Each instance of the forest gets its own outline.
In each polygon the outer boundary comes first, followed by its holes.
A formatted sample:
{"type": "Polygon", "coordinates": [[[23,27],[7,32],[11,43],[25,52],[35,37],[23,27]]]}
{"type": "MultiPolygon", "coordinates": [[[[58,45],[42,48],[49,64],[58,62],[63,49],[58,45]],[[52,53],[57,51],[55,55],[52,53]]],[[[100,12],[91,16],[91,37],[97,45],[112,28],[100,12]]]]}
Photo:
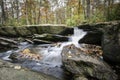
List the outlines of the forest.
{"type": "Polygon", "coordinates": [[[75,26],[84,23],[89,23],[102,22],[115,20],[119,20],[120,18],[120,0],[0,0],[0,25],[13,25],[17,26],[22,25],[28,25],[45,24],[65,24],[71,26],[75,26]]]}
{"type": "Polygon", "coordinates": [[[0,0],[0,80],[120,80],[120,0],[0,0]]]}

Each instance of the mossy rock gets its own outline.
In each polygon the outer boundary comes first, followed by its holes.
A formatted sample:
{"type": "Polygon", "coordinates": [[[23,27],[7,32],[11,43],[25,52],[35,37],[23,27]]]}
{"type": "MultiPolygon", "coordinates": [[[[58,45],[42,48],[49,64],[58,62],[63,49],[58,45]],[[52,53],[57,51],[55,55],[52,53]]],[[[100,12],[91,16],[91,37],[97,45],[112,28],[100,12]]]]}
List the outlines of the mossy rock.
{"type": "Polygon", "coordinates": [[[18,35],[22,36],[26,36],[31,35],[31,32],[25,27],[17,27],[15,28],[17,33],[18,33],[18,35]]]}

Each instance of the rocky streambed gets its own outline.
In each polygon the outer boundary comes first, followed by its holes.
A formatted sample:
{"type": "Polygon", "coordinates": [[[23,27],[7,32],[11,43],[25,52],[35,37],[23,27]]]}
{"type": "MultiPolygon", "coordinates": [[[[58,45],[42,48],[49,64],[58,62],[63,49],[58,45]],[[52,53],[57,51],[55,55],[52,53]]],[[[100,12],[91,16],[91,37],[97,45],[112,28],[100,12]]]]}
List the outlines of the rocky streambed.
{"type": "Polygon", "coordinates": [[[87,24],[78,26],[78,28],[85,30],[80,33],[78,29],[68,28],[62,28],[61,32],[60,32],[56,34],[47,33],[41,34],[37,34],[33,32],[32,35],[28,35],[27,37],[22,38],[23,36],[16,38],[6,37],[6,35],[2,35],[2,37],[0,37],[0,48],[1,50],[6,49],[10,49],[1,53],[0,52],[0,57],[2,60],[0,60],[0,68],[3,69],[0,73],[2,74],[1,80],[9,80],[7,78],[14,79],[19,80],[19,78],[27,80],[30,80],[36,77],[35,79],[44,80],[73,80],[119,80],[119,70],[120,72],[119,63],[119,41],[120,22],[118,21],[114,21],[116,22],[112,22],[93,24],[87,24]],[[16,71],[17,74],[13,75],[6,71],[10,71],[12,70],[16,71]],[[32,73],[35,73],[35,75],[29,77],[29,75],[27,74],[27,70],[32,75],[32,73]],[[38,78],[37,74],[42,77],[38,78]],[[25,73],[21,71],[26,71],[24,76],[23,74],[25,73]],[[71,37],[67,35],[72,35],[71,37]],[[9,74],[8,78],[6,77],[9,74]],[[37,71],[35,72],[32,71],[37,71]]]}
{"type": "Polygon", "coordinates": [[[0,80],[60,80],[56,78],[51,76],[40,73],[34,72],[26,68],[24,68],[19,65],[11,63],[6,61],[0,60],[0,80]]]}
{"type": "MultiPolygon", "coordinates": [[[[23,45],[19,47],[21,49],[17,50],[13,50],[5,52],[1,54],[0,53],[0,58],[3,59],[0,61],[1,63],[1,75],[3,72],[3,76],[1,79],[1,80],[5,80],[2,78],[7,75],[8,73],[10,78],[10,79],[14,78],[17,80],[22,79],[30,80],[34,78],[35,80],[39,79],[48,80],[117,80],[117,76],[112,68],[105,62],[103,60],[102,56],[103,52],[100,46],[85,44],[81,44],[81,47],[79,48],[77,47],[73,44],[67,44],[65,47],[64,45],[61,53],[62,54],[60,54],[56,52],[55,53],[54,55],[54,51],[59,51],[60,45],[62,45],[62,43],[59,43],[55,44],[51,44],[37,45],[35,46],[27,44],[26,46],[24,45],[23,47],[23,45]],[[10,76],[11,74],[8,72],[7,74],[7,70],[8,71],[15,73],[17,73],[10,76]],[[40,77],[33,78],[38,75],[41,76],[46,76],[45,78],[40,77]],[[35,76],[29,76],[33,74],[31,73],[36,73],[35,76]],[[49,53],[46,53],[46,51],[49,51],[49,53]],[[5,72],[3,71],[5,68],[5,72]],[[22,76],[24,78],[21,78],[22,76]],[[48,48],[49,45],[49,50],[48,48]],[[5,61],[2,60],[4,60],[7,60],[5,61]],[[35,71],[37,72],[32,72],[35,71]],[[25,77],[28,76],[27,78],[25,77]],[[17,78],[18,75],[18,79],[17,78]],[[20,75],[21,77],[19,77],[20,75]],[[60,58],[61,57],[63,58],[60,58]]],[[[7,80],[6,77],[5,79],[7,80]]]]}

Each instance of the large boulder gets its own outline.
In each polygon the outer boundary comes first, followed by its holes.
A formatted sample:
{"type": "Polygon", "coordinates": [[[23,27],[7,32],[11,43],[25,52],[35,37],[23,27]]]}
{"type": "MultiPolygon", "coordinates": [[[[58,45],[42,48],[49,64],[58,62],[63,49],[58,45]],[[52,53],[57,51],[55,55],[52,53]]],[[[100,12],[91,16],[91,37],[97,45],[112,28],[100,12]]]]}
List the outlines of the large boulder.
{"type": "Polygon", "coordinates": [[[34,71],[32,71],[28,69],[24,68],[19,65],[17,65],[1,60],[0,61],[0,80],[60,80],[51,76],[46,75],[41,73],[38,73],[34,71]]]}
{"type": "Polygon", "coordinates": [[[80,38],[79,43],[83,43],[97,45],[101,45],[102,37],[103,33],[102,35],[102,32],[98,31],[88,31],[86,35],[81,39],[80,38]]]}
{"type": "Polygon", "coordinates": [[[62,35],[69,35],[74,33],[74,28],[65,28],[64,30],[57,34],[62,35]]]}
{"type": "Polygon", "coordinates": [[[101,44],[103,49],[103,56],[104,60],[106,60],[108,62],[113,64],[114,63],[118,65],[120,64],[120,53],[119,55],[120,51],[120,21],[114,21],[110,22],[106,22],[94,24],[87,24],[78,26],[79,28],[89,32],[90,31],[97,31],[95,30],[100,31],[103,33],[101,38],[101,35],[97,36],[96,35],[92,36],[88,35],[90,37],[93,39],[89,40],[91,38],[87,39],[89,38],[87,36],[86,38],[87,34],[80,42],[83,43],[81,42],[88,43],[92,43],[95,41],[92,41],[94,38],[96,42],[96,40],[99,42],[100,42],[100,41],[96,39],[100,39],[101,40],[101,44]]]}
{"type": "Polygon", "coordinates": [[[73,74],[74,76],[74,80],[90,80],[88,79],[93,80],[116,80],[117,78],[116,74],[114,72],[110,67],[110,66],[103,61],[100,57],[100,56],[101,55],[97,56],[99,52],[101,54],[99,50],[99,47],[92,46],[93,49],[92,50],[89,45],[89,49],[87,46],[87,50],[85,46],[81,48],[78,48],[73,45],[67,45],[69,46],[65,46],[62,51],[62,57],[63,65],[66,69],[67,70],[73,74]]]}
{"type": "Polygon", "coordinates": [[[105,30],[104,33],[102,43],[103,50],[104,52],[103,56],[106,61],[111,62],[116,64],[120,64],[120,23],[118,24],[114,24],[108,25],[103,29],[105,30]]]}

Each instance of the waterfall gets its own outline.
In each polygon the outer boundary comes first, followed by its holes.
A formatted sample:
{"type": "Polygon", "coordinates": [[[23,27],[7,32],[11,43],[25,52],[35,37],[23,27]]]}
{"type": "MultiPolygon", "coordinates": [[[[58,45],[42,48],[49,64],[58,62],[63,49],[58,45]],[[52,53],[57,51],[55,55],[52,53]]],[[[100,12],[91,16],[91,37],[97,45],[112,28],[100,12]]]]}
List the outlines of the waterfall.
{"type": "Polygon", "coordinates": [[[71,38],[72,45],[73,43],[76,47],[80,47],[78,41],[79,43],[79,40],[83,38],[86,34],[86,32],[82,31],[84,30],[78,29],[76,26],[74,29],[74,33],[71,37],[71,38]]]}
{"type": "MultiPolygon", "coordinates": [[[[62,80],[63,80],[63,78],[67,77],[65,76],[69,77],[68,74],[66,74],[61,66],[62,64],[62,58],[61,54],[63,47],[68,45],[73,44],[77,47],[81,47],[80,46],[78,42],[84,35],[85,37],[86,32],[84,32],[84,31],[77,28],[74,28],[74,33],[73,35],[69,37],[69,41],[67,42],[58,43],[52,44],[47,44],[39,45],[35,46],[37,45],[32,45],[25,42],[20,43],[19,48],[18,50],[12,50],[5,52],[1,54],[0,53],[0,58],[3,58],[1,59],[11,61],[11,59],[9,59],[10,54],[14,53],[12,52],[18,53],[20,51],[26,49],[24,48],[29,48],[37,50],[38,54],[40,54],[42,59],[38,61],[33,61],[35,60],[31,61],[27,60],[21,64],[23,65],[21,66],[27,67],[33,70],[44,73],[50,75],[54,76],[61,79],[62,80]]],[[[67,80],[69,80],[68,78],[67,80]]]]}
{"type": "Polygon", "coordinates": [[[67,42],[59,43],[55,45],[57,46],[53,47],[49,47],[45,50],[43,50],[43,58],[42,62],[50,65],[53,67],[57,66],[61,66],[62,65],[62,61],[61,52],[63,48],[63,47],[68,45],[73,44],[77,47],[81,47],[80,46],[78,42],[79,40],[83,38],[86,34],[86,32],[83,32],[85,31],[78,29],[76,26],[74,29],[74,34],[71,36],[69,41],[67,42]],[[58,46],[59,45],[61,46],[58,46]]]}

